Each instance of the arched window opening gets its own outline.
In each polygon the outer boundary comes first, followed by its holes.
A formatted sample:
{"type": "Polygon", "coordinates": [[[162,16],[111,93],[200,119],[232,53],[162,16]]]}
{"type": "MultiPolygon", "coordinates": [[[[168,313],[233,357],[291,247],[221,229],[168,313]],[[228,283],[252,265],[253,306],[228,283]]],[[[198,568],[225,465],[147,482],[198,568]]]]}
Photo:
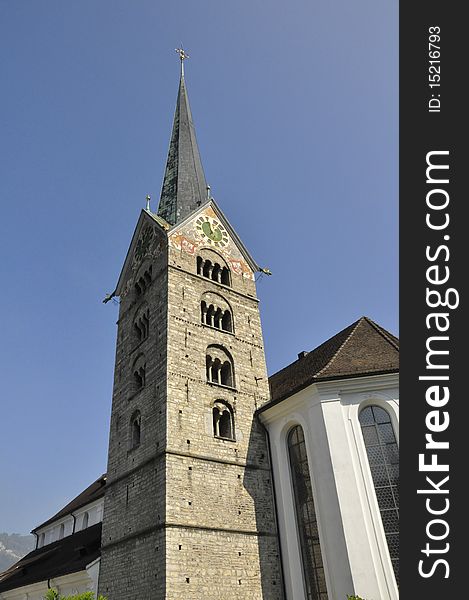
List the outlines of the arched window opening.
{"type": "Polygon", "coordinates": [[[295,501],[296,517],[300,543],[307,600],[327,600],[328,597],[316,515],[304,435],[302,427],[297,424],[289,433],[287,440],[291,471],[293,492],[295,501]]]}
{"type": "Polygon", "coordinates": [[[207,348],[206,359],[206,376],[208,382],[232,388],[235,387],[234,373],[232,360],[228,353],[220,346],[210,346],[207,348]]]}
{"type": "Polygon", "coordinates": [[[152,280],[152,265],[150,265],[148,269],[144,271],[142,275],[138,277],[137,281],[135,283],[134,287],[137,297],[138,297],[144,294],[150,284],[152,280]]]}
{"type": "Polygon", "coordinates": [[[135,319],[134,324],[135,339],[136,343],[140,343],[148,337],[149,333],[149,308],[139,313],[135,319]]]}
{"type": "Polygon", "coordinates": [[[63,539],[64,535],[65,527],[63,523],[60,526],[58,538],[59,540],[63,539]]]}
{"type": "Polygon", "coordinates": [[[221,367],[220,376],[221,380],[221,384],[229,387],[233,387],[232,370],[231,364],[229,361],[225,361],[221,367]]]}
{"type": "Polygon", "coordinates": [[[227,267],[223,267],[221,274],[221,283],[227,286],[229,286],[231,285],[230,278],[230,272],[228,268],[227,267]]]}
{"type": "Polygon", "coordinates": [[[207,355],[206,358],[206,377],[207,381],[212,382],[213,380],[213,367],[212,360],[211,356],[207,355]]]}
{"type": "Polygon", "coordinates": [[[208,307],[207,311],[206,320],[206,324],[213,327],[215,326],[215,314],[214,307],[212,304],[208,307]]]}
{"type": "Polygon", "coordinates": [[[211,275],[213,270],[213,266],[210,260],[205,260],[207,261],[204,261],[202,272],[202,275],[207,278],[211,278],[211,275]]]}
{"type": "Polygon", "coordinates": [[[221,329],[228,332],[232,333],[232,321],[231,314],[229,310],[225,310],[222,317],[221,322],[221,329]]]}
{"type": "Polygon", "coordinates": [[[44,546],[45,540],[45,534],[43,533],[41,533],[38,540],[38,548],[42,548],[44,546]]]}
{"type": "Polygon", "coordinates": [[[221,268],[219,264],[215,262],[211,276],[211,279],[214,281],[221,283],[221,268]]]}
{"type": "Polygon", "coordinates": [[[214,404],[213,411],[213,426],[214,436],[225,439],[233,440],[235,439],[234,432],[234,421],[232,409],[226,402],[218,401],[214,404]]]}
{"type": "Polygon", "coordinates": [[[215,358],[212,362],[212,382],[216,383],[220,385],[222,384],[221,375],[221,362],[219,358],[215,358]]]}
{"type": "Polygon", "coordinates": [[[130,449],[133,449],[139,446],[141,441],[141,415],[139,411],[136,411],[133,415],[131,421],[131,430],[130,449]]]}
{"type": "Polygon", "coordinates": [[[202,299],[201,306],[201,320],[202,324],[207,324],[207,305],[205,301],[203,300],[202,299]]]}
{"type": "Polygon", "coordinates": [[[137,391],[145,386],[145,367],[143,366],[134,371],[134,378],[137,391]]]}
{"type": "MultiPolygon", "coordinates": [[[[231,282],[230,271],[227,265],[223,263],[223,258],[218,256],[216,252],[210,252],[209,256],[212,258],[206,258],[202,256],[197,256],[196,265],[197,274],[213,281],[227,286],[231,286],[231,282]]],[[[209,251],[205,248],[204,254],[208,253],[209,251]]]]}
{"type": "Polygon", "coordinates": [[[89,513],[87,512],[85,512],[83,516],[82,523],[82,530],[86,529],[88,527],[89,519],[89,513]]]}
{"type": "Polygon", "coordinates": [[[217,294],[208,292],[203,295],[203,299],[201,301],[201,320],[202,324],[224,331],[231,333],[233,333],[232,315],[227,301],[217,294]]]}
{"type": "Polygon", "coordinates": [[[132,368],[134,387],[134,392],[137,392],[146,386],[146,364],[144,355],[142,353],[137,359],[134,363],[133,370],[132,368]]]}
{"type": "Polygon", "coordinates": [[[359,419],[361,427],[369,464],[390,556],[398,586],[399,584],[399,452],[397,442],[389,413],[379,406],[373,405],[364,408],[359,415],[359,419]]]}

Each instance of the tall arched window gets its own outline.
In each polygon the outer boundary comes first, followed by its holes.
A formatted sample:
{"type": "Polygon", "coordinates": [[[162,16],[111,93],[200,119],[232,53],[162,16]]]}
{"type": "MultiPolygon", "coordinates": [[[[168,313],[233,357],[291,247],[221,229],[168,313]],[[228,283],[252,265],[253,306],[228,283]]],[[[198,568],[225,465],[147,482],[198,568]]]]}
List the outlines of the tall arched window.
{"type": "Polygon", "coordinates": [[[387,543],[397,583],[399,583],[399,454],[397,442],[389,413],[381,407],[373,405],[365,408],[360,412],[359,417],[370,468],[387,543]]]}
{"type": "Polygon", "coordinates": [[[85,512],[83,516],[82,523],[82,530],[86,529],[88,527],[89,519],[89,513],[87,512],[85,512]]]}
{"type": "Polygon", "coordinates": [[[288,433],[288,447],[291,470],[293,491],[295,500],[297,524],[301,548],[306,594],[307,600],[327,600],[328,597],[315,509],[303,430],[301,426],[297,425],[288,433]]]}
{"type": "Polygon", "coordinates": [[[63,522],[60,526],[58,538],[59,540],[63,539],[64,535],[65,528],[63,522]]]}

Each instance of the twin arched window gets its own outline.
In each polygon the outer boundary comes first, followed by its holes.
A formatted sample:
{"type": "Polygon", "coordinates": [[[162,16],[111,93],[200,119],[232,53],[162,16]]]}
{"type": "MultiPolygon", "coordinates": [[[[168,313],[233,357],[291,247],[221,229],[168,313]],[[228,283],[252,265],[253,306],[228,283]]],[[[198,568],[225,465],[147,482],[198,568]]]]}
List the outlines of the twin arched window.
{"type": "Polygon", "coordinates": [[[307,600],[328,600],[324,569],[321,551],[316,514],[303,429],[300,425],[295,425],[288,434],[287,441],[295,503],[297,525],[300,541],[303,569],[307,600]]]}
{"type": "Polygon", "coordinates": [[[233,362],[231,357],[225,349],[220,346],[212,345],[207,347],[206,356],[206,374],[207,382],[232,388],[236,387],[235,386],[233,362]]]}
{"type": "Polygon", "coordinates": [[[368,460],[389,552],[397,582],[399,584],[399,453],[397,442],[389,413],[379,406],[373,405],[364,408],[359,414],[359,418],[368,460]]]}
{"type": "Polygon", "coordinates": [[[225,402],[220,400],[215,402],[212,410],[213,418],[213,424],[214,436],[220,438],[232,440],[235,440],[234,420],[232,408],[225,402]]]}

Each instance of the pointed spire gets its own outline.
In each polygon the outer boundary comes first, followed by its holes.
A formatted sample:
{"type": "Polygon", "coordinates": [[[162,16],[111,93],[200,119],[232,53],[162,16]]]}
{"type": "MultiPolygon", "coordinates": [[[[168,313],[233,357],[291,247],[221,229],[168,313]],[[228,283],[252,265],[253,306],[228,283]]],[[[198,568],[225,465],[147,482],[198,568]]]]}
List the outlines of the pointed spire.
{"type": "Polygon", "coordinates": [[[160,201],[157,214],[173,225],[180,221],[206,201],[207,197],[207,187],[196,138],[184,77],[184,60],[190,56],[181,48],[177,49],[181,62],[181,70],[179,88],[171,138],[160,201]]]}

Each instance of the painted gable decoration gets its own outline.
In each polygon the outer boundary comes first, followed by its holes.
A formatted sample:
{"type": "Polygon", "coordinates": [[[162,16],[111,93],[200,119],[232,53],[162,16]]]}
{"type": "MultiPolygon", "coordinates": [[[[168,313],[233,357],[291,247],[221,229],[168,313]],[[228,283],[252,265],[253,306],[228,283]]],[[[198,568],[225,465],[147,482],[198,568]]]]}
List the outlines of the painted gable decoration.
{"type": "Polygon", "coordinates": [[[143,226],[136,244],[132,263],[131,267],[132,271],[135,271],[143,260],[150,258],[155,258],[160,254],[163,245],[161,239],[159,241],[156,234],[156,228],[147,223],[143,226]]]}
{"type": "Polygon", "coordinates": [[[202,211],[196,214],[193,219],[183,222],[169,237],[170,246],[176,250],[183,251],[193,256],[202,248],[209,248],[221,253],[229,265],[230,269],[236,274],[252,280],[254,280],[254,273],[243,255],[236,244],[231,237],[222,221],[210,204],[202,211]]]}
{"type": "Polygon", "coordinates": [[[136,232],[136,241],[132,242],[131,246],[120,277],[116,292],[121,298],[125,298],[131,289],[139,275],[139,267],[147,260],[154,260],[164,251],[164,240],[161,235],[161,228],[149,222],[143,211],[141,218],[141,226],[137,225],[136,232]]]}

